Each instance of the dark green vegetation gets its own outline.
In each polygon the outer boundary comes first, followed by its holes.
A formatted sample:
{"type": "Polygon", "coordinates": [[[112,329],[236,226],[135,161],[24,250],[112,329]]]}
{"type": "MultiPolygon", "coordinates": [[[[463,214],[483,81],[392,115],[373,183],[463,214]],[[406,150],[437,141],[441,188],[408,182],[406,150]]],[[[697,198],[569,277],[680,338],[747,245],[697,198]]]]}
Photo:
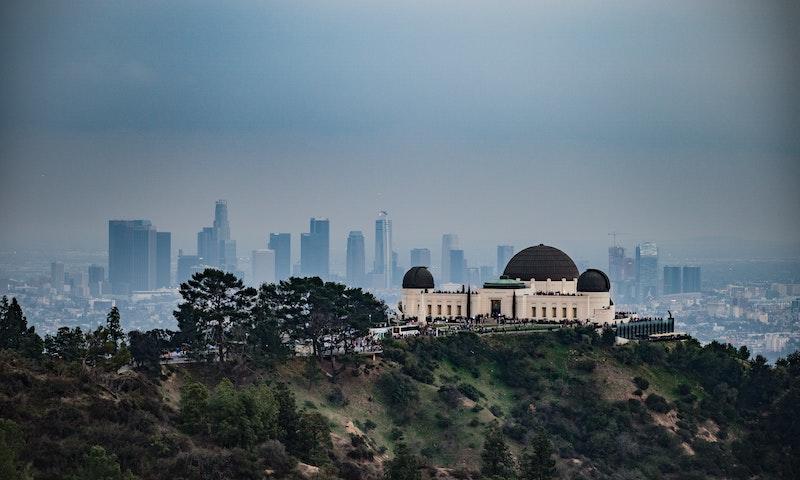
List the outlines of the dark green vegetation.
{"type": "Polygon", "coordinates": [[[365,329],[386,308],[365,293],[311,279],[297,279],[249,293],[232,278],[196,279],[198,288],[177,313],[182,319],[182,332],[130,332],[126,342],[119,329],[118,312],[111,312],[105,326],[88,333],[66,328],[43,340],[28,326],[16,302],[3,301],[0,328],[0,478],[50,479],[339,478],[345,479],[504,478],[532,479],[559,478],[798,478],[800,470],[800,353],[771,365],[745,350],[715,343],[702,347],[696,343],[610,345],[609,336],[582,329],[522,335],[475,336],[471,334],[385,342],[383,357],[375,360],[348,354],[347,340],[365,329]],[[159,366],[158,359],[163,348],[195,342],[198,364],[159,366]],[[312,357],[291,358],[284,343],[287,336],[308,343],[312,357]],[[246,302],[208,299],[213,308],[199,308],[218,288],[251,298],[246,302]],[[331,334],[345,355],[329,361],[330,347],[320,339],[331,334]],[[119,369],[131,357],[136,370],[119,369]]]}

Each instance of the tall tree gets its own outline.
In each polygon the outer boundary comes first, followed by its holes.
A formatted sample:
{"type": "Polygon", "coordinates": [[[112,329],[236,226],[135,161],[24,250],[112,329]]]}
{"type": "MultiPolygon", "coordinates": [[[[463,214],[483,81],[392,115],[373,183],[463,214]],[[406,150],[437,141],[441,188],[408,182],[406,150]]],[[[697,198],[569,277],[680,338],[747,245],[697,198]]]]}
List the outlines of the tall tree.
{"type": "Polygon", "coordinates": [[[107,315],[106,324],[106,328],[109,341],[112,343],[112,353],[116,355],[125,337],[125,335],[121,327],[120,318],[120,313],[117,307],[113,306],[107,315]]]}
{"type": "Polygon", "coordinates": [[[384,480],[420,480],[421,478],[419,459],[410,450],[404,443],[400,443],[397,447],[394,458],[387,463],[384,475],[384,480]]]}
{"type": "Polygon", "coordinates": [[[196,356],[205,357],[208,347],[213,347],[221,364],[225,361],[233,342],[243,343],[250,325],[250,313],[256,294],[255,289],[245,287],[242,281],[233,274],[214,269],[207,269],[202,272],[194,274],[189,281],[181,285],[180,291],[183,301],[174,313],[181,331],[190,344],[192,350],[196,356]]]}
{"type": "Polygon", "coordinates": [[[49,356],[61,359],[68,362],[82,361],[86,358],[87,352],[87,346],[85,337],[80,327],[76,327],[73,329],[66,327],[62,327],[57,330],[56,336],[47,335],[44,342],[46,352],[49,356]]]}
{"type": "Polygon", "coordinates": [[[277,284],[262,284],[258,291],[256,300],[252,312],[253,325],[248,337],[248,344],[253,357],[257,363],[264,365],[274,365],[292,354],[290,333],[285,319],[277,314],[282,305],[278,302],[283,299],[278,295],[277,284]]]}
{"type": "Polygon", "coordinates": [[[555,461],[553,458],[553,450],[552,445],[546,432],[541,429],[532,439],[528,447],[524,452],[521,458],[520,467],[520,476],[521,480],[546,480],[555,477],[555,461]]]}
{"type": "Polygon", "coordinates": [[[35,332],[35,327],[27,327],[27,320],[20,305],[14,297],[9,304],[7,297],[3,296],[0,302],[0,349],[11,349],[16,350],[25,356],[32,358],[40,358],[43,347],[43,342],[40,336],[35,332]]]}
{"type": "Polygon", "coordinates": [[[514,461],[509,448],[499,428],[493,427],[488,430],[485,438],[483,450],[481,454],[481,473],[487,477],[512,478],[514,474],[514,461]]]}

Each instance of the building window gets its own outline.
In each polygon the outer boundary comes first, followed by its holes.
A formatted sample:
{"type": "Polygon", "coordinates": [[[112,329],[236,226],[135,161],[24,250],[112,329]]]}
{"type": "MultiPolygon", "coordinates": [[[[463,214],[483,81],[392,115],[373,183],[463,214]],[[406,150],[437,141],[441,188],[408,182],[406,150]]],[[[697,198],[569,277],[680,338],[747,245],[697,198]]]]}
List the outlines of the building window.
{"type": "Polygon", "coordinates": [[[447,305],[447,314],[448,316],[452,316],[452,307],[451,305],[447,305]]]}
{"type": "Polygon", "coordinates": [[[457,315],[460,316],[462,315],[462,309],[461,305],[458,305],[457,308],[457,315]]]}
{"type": "Polygon", "coordinates": [[[573,307],[572,310],[572,315],[573,319],[577,319],[578,317],[578,311],[577,307],[573,307]]]}
{"type": "Polygon", "coordinates": [[[562,318],[567,318],[567,307],[563,307],[562,310],[562,318]]]}
{"type": "Polygon", "coordinates": [[[427,307],[427,315],[432,315],[432,305],[428,304],[427,307]]]}
{"type": "Polygon", "coordinates": [[[442,308],[441,304],[439,305],[437,305],[437,315],[441,315],[442,313],[442,308]]]}
{"type": "Polygon", "coordinates": [[[557,307],[552,307],[552,318],[557,318],[557,307]]]}
{"type": "Polygon", "coordinates": [[[532,307],[532,318],[535,318],[536,316],[536,307],[532,307]]]}

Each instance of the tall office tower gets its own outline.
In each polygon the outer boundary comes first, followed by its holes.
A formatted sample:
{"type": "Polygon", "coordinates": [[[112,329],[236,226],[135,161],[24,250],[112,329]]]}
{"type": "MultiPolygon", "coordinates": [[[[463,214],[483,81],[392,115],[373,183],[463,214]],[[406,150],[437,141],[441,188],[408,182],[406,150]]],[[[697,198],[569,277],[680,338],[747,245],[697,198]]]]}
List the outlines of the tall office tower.
{"type": "Polygon", "coordinates": [[[682,292],[687,293],[696,293],[701,291],[701,268],[698,266],[684,266],[682,273],[682,292]]]}
{"type": "Polygon", "coordinates": [[[215,204],[213,226],[209,227],[204,227],[197,235],[197,255],[202,258],[204,263],[209,266],[232,272],[237,269],[236,246],[235,241],[230,239],[230,227],[228,217],[227,201],[223,200],[218,200],[215,204]]]}
{"type": "Polygon", "coordinates": [[[301,233],[301,267],[302,275],[307,277],[318,276],[326,280],[329,275],[329,234],[330,230],[329,220],[325,218],[311,218],[310,221],[309,233],[301,233]]]}
{"type": "Polygon", "coordinates": [[[391,279],[391,287],[399,287],[402,283],[402,279],[404,275],[405,271],[399,264],[399,256],[396,251],[392,251],[391,262],[391,270],[392,274],[391,279]]]}
{"type": "Polygon", "coordinates": [[[228,272],[235,272],[238,265],[236,251],[236,241],[228,239],[219,241],[220,255],[220,268],[228,272]]]}
{"type": "Polygon", "coordinates": [[[495,275],[495,271],[493,266],[480,266],[480,280],[479,284],[483,285],[482,284],[493,279],[495,275]]]}
{"type": "Polygon", "coordinates": [[[658,249],[656,244],[652,242],[645,242],[636,246],[636,265],[637,297],[640,302],[650,298],[658,297],[658,249]]]}
{"type": "Polygon", "coordinates": [[[513,257],[514,253],[514,247],[510,245],[497,245],[497,253],[496,272],[503,272],[509,260],[513,257]]]}
{"type": "Polygon", "coordinates": [[[467,281],[466,283],[470,286],[476,286],[476,287],[481,285],[481,281],[480,268],[476,267],[471,267],[466,269],[466,275],[467,281]]]}
{"type": "Polygon", "coordinates": [[[449,282],[451,277],[450,268],[450,251],[459,248],[459,239],[457,234],[443,234],[442,239],[441,266],[441,281],[445,282],[449,282]]]}
{"type": "Polygon", "coordinates": [[[348,236],[347,242],[346,263],[346,277],[349,285],[354,286],[361,287],[365,285],[365,242],[364,237],[361,231],[351,231],[348,236]]]}
{"type": "Polygon", "coordinates": [[[375,252],[373,272],[383,275],[383,288],[390,288],[392,284],[393,271],[392,268],[392,223],[385,211],[381,211],[378,218],[375,222],[375,252]]]}
{"type": "Polygon", "coordinates": [[[176,283],[179,285],[188,281],[191,277],[194,269],[202,265],[202,260],[200,256],[196,255],[183,255],[183,251],[179,250],[177,262],[176,283]]]}
{"type": "Polygon", "coordinates": [[[230,227],[228,217],[227,200],[217,200],[215,204],[215,211],[213,225],[214,230],[217,232],[217,236],[220,241],[230,240],[230,227]]]}
{"type": "Polygon", "coordinates": [[[464,251],[460,249],[451,249],[449,252],[449,267],[450,275],[449,282],[454,283],[466,283],[467,280],[466,275],[466,261],[464,255],[464,251]]]}
{"type": "Polygon", "coordinates": [[[252,284],[257,287],[265,283],[275,283],[275,253],[274,251],[267,249],[252,250],[251,268],[252,267],[252,284]]]}
{"type": "Polygon", "coordinates": [[[197,235],[197,256],[203,259],[203,262],[211,266],[217,266],[219,258],[219,241],[217,237],[216,232],[213,227],[204,227],[197,235]]]}
{"type": "Polygon", "coordinates": [[[673,266],[663,266],[663,293],[666,295],[681,293],[682,290],[681,267],[673,266]]]}
{"type": "Polygon", "coordinates": [[[410,267],[419,266],[431,267],[431,254],[430,249],[424,248],[415,248],[410,251],[410,267]]]}
{"type": "Polygon", "coordinates": [[[157,247],[156,231],[149,220],[109,220],[109,266],[108,273],[113,293],[118,294],[125,294],[134,291],[152,290],[156,284],[157,247]]]}
{"type": "Polygon", "coordinates": [[[275,275],[277,281],[288,279],[291,275],[291,233],[270,233],[267,247],[275,252],[275,275]]]}
{"type": "Polygon", "coordinates": [[[90,295],[94,297],[97,297],[103,294],[102,286],[105,279],[105,268],[99,265],[90,265],[88,268],[88,284],[90,295]]]}
{"type": "Polygon", "coordinates": [[[613,246],[608,248],[609,277],[612,282],[618,282],[624,280],[624,265],[625,259],[624,252],[624,248],[620,246],[613,246]]]}
{"type": "Polygon", "coordinates": [[[157,232],[156,239],[156,281],[155,288],[166,288],[172,285],[171,276],[171,232],[157,232]]]}
{"type": "Polygon", "coordinates": [[[53,288],[60,292],[64,291],[65,277],[65,273],[64,264],[60,262],[51,262],[51,268],[50,283],[53,288]]]}

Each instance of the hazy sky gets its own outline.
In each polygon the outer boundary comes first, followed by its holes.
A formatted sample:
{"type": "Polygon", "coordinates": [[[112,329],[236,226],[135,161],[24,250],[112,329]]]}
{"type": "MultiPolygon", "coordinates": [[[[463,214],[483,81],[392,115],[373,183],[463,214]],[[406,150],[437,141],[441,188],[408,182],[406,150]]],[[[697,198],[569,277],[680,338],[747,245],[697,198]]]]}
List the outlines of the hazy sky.
{"type": "Polygon", "coordinates": [[[173,244],[194,252],[196,231],[211,222],[214,199],[228,199],[233,233],[242,253],[261,247],[269,231],[305,232],[310,216],[330,216],[335,263],[340,263],[348,230],[363,229],[371,246],[376,211],[388,209],[394,221],[395,243],[406,265],[410,246],[427,246],[438,252],[442,232],[457,232],[470,255],[485,264],[497,243],[557,245],[579,258],[603,258],[610,230],[625,232],[624,243],[652,239],[666,245],[685,245],[702,239],[800,254],[800,41],[798,8],[770,1],[568,2],[293,1],[282,2],[4,1],[0,10],[0,247],[106,247],[109,218],[150,218],[159,229],[173,231],[173,244]]]}

